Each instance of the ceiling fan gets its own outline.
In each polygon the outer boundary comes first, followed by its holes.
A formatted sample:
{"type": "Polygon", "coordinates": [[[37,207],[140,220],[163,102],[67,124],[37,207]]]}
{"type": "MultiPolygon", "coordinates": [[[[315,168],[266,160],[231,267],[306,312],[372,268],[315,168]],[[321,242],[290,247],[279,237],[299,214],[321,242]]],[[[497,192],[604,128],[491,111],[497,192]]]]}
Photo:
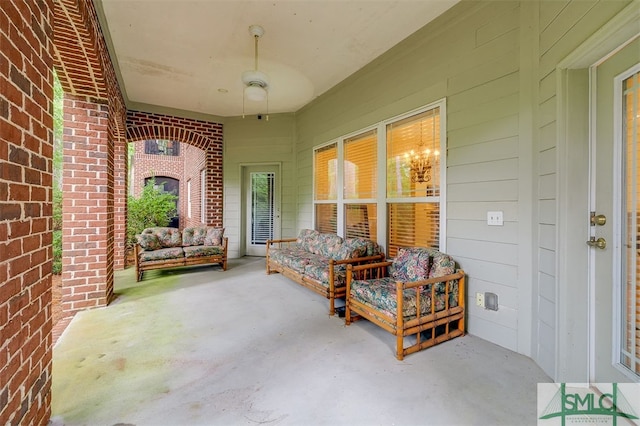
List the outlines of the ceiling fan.
{"type": "Polygon", "coordinates": [[[255,51],[254,58],[254,69],[243,72],[241,77],[242,81],[245,86],[243,93],[243,118],[244,116],[244,107],[245,99],[256,102],[267,101],[267,121],[268,119],[268,92],[269,78],[265,73],[258,70],[258,46],[259,40],[264,34],[264,29],[258,25],[251,25],[249,28],[249,33],[254,37],[254,47],[255,51]]]}

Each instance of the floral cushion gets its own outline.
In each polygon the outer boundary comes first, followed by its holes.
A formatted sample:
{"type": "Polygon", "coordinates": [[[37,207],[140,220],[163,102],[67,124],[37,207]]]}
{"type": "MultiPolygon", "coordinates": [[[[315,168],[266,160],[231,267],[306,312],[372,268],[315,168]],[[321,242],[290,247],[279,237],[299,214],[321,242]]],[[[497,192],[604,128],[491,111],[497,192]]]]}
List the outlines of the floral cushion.
{"type": "Polygon", "coordinates": [[[204,241],[204,245],[209,246],[218,246],[222,245],[222,240],[224,232],[224,228],[218,228],[208,227],[206,235],[204,241]]]}
{"type": "Polygon", "coordinates": [[[429,277],[436,277],[448,275],[455,273],[455,262],[452,257],[447,254],[438,251],[434,249],[429,249],[433,251],[432,256],[432,263],[430,268],[429,277]]]}
{"type": "Polygon", "coordinates": [[[195,257],[199,257],[217,255],[223,255],[223,248],[220,246],[213,246],[199,245],[197,246],[186,246],[182,249],[184,249],[184,255],[186,258],[195,257]]]}
{"type": "Polygon", "coordinates": [[[182,246],[182,236],[180,231],[178,228],[166,227],[152,227],[146,229],[142,231],[141,235],[148,234],[155,234],[160,242],[162,248],[177,247],[182,246]]]}
{"type": "Polygon", "coordinates": [[[313,253],[321,255],[327,258],[333,258],[340,249],[343,243],[343,239],[339,236],[335,234],[327,233],[321,233],[317,240],[317,244],[313,252],[313,253]]]}
{"type": "MultiPolygon", "coordinates": [[[[353,238],[345,239],[333,233],[322,233],[309,229],[302,229],[297,237],[296,244],[288,247],[278,248],[273,247],[269,249],[270,260],[318,282],[328,287],[329,283],[329,259],[341,260],[382,253],[380,247],[375,243],[369,240],[361,238],[353,238]]],[[[337,288],[346,285],[346,265],[334,265],[334,283],[337,288]]]]}
{"type": "Polygon", "coordinates": [[[353,258],[367,256],[368,246],[367,241],[359,238],[346,238],[343,242],[338,249],[332,253],[332,258],[336,260],[340,260],[353,258]]]}
{"type": "Polygon", "coordinates": [[[182,247],[172,247],[170,248],[163,248],[151,251],[144,251],[140,252],[139,256],[139,260],[142,262],[158,260],[176,259],[184,257],[184,253],[182,247]]]}
{"type": "Polygon", "coordinates": [[[423,280],[429,278],[431,262],[430,249],[418,247],[410,248],[399,248],[396,257],[393,261],[392,267],[390,270],[390,276],[396,280],[404,282],[410,282],[423,280]]]}
{"type": "MultiPolygon", "coordinates": [[[[316,256],[317,257],[310,258],[305,266],[304,271],[304,275],[315,280],[327,287],[329,286],[329,259],[316,256]]],[[[346,285],[346,265],[334,265],[334,285],[338,287],[346,285]]]]}
{"type": "Polygon", "coordinates": [[[204,245],[207,232],[207,227],[201,226],[197,227],[189,227],[185,228],[182,232],[182,246],[193,246],[204,245]]]}
{"type": "Polygon", "coordinates": [[[302,229],[299,234],[297,238],[297,243],[300,248],[309,252],[313,252],[312,247],[313,243],[317,238],[320,232],[310,229],[302,229]]]}
{"type": "Polygon", "coordinates": [[[140,234],[136,236],[139,245],[145,250],[156,250],[162,247],[159,240],[155,234],[148,233],[146,234],[140,234]]]}
{"type": "MultiPolygon", "coordinates": [[[[351,288],[350,297],[375,308],[390,317],[395,318],[397,314],[397,305],[396,282],[392,277],[362,281],[355,280],[351,284],[351,288]]],[[[431,314],[431,285],[405,290],[403,294],[403,316],[407,318],[416,317],[417,305],[416,289],[420,289],[420,311],[422,315],[431,314]]],[[[446,305],[446,296],[443,285],[441,292],[436,286],[435,303],[435,312],[445,309],[446,305]]],[[[449,307],[454,307],[458,305],[457,281],[450,290],[449,307]]]]}
{"type": "Polygon", "coordinates": [[[291,269],[299,273],[303,273],[306,266],[312,258],[316,257],[315,255],[299,248],[288,248],[276,249],[272,248],[269,252],[270,259],[283,266],[291,269]]]}

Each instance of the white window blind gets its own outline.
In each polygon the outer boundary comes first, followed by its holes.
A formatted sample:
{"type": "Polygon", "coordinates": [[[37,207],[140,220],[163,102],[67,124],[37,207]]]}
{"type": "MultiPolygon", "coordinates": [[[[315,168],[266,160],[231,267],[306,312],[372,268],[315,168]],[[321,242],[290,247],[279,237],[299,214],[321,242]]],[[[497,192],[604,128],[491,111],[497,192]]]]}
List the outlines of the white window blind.
{"type": "Polygon", "coordinates": [[[274,194],[275,174],[270,172],[262,172],[258,173],[251,173],[251,194],[252,198],[251,213],[252,224],[251,229],[251,244],[260,245],[266,244],[267,240],[272,239],[274,231],[274,194]]]}
{"type": "Polygon", "coordinates": [[[200,209],[201,223],[206,224],[206,170],[202,169],[200,173],[200,209]]]}
{"type": "Polygon", "coordinates": [[[337,139],[337,141],[314,150],[314,211],[315,229],[324,232],[333,232],[345,237],[361,237],[376,241],[382,237],[389,257],[394,257],[399,247],[417,246],[444,249],[441,235],[445,230],[441,221],[446,210],[443,201],[441,168],[446,160],[440,154],[446,151],[443,128],[445,118],[441,116],[445,109],[446,103],[442,100],[414,112],[378,123],[367,130],[337,139]]]}
{"type": "Polygon", "coordinates": [[[376,197],[377,193],[377,141],[376,130],[372,131],[344,140],[344,200],[357,199],[371,199],[376,197]]]}
{"type": "Polygon", "coordinates": [[[314,151],[314,190],[315,212],[315,229],[324,233],[337,233],[337,185],[338,173],[337,144],[335,143],[318,149],[314,151]]]}
{"type": "Polygon", "coordinates": [[[190,218],[192,217],[192,192],[191,180],[187,180],[187,217],[190,218]]]}
{"type": "Polygon", "coordinates": [[[621,354],[621,362],[633,372],[640,375],[640,285],[638,280],[640,276],[640,129],[640,72],[623,81],[623,134],[624,188],[623,193],[625,209],[622,220],[625,232],[625,239],[622,249],[621,258],[623,263],[622,272],[624,288],[622,298],[623,320],[623,330],[621,354]]]}
{"type": "Polygon", "coordinates": [[[439,228],[440,224],[439,209],[439,203],[389,203],[388,206],[388,256],[395,257],[398,248],[405,247],[428,247],[439,248],[439,228]]]}
{"type": "Polygon", "coordinates": [[[337,200],[337,144],[332,144],[316,150],[314,157],[314,179],[315,189],[314,200],[337,200]]]}
{"type": "Polygon", "coordinates": [[[387,125],[387,196],[391,198],[404,197],[416,197],[435,196],[439,195],[440,175],[440,108],[435,108],[413,116],[391,123],[387,125]],[[423,176],[424,182],[416,181],[416,174],[412,173],[410,159],[412,155],[422,155],[430,161],[428,172],[423,176]]]}

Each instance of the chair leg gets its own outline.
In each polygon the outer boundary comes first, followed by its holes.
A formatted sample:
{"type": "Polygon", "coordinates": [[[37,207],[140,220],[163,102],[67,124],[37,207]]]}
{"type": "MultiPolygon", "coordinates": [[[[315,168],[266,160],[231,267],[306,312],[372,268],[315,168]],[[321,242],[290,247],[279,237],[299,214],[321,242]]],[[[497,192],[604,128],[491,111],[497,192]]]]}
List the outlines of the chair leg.
{"type": "Polygon", "coordinates": [[[396,358],[401,361],[403,360],[403,337],[401,329],[400,331],[396,331],[396,343],[397,347],[396,354],[396,358]]]}

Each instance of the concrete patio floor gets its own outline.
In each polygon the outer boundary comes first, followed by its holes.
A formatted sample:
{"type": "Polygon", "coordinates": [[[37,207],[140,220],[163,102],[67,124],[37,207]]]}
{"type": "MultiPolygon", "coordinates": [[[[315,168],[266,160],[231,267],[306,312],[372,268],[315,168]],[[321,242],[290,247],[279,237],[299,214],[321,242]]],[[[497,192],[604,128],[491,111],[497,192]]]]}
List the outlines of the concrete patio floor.
{"type": "Polygon", "coordinates": [[[397,361],[394,355],[394,336],[363,320],[346,327],[342,318],[328,316],[328,301],[280,275],[265,275],[264,258],[230,259],[226,273],[213,266],[148,272],[142,282],[136,283],[133,269],[116,272],[115,289],[118,297],[109,307],[77,313],[53,350],[52,425],[251,425],[255,424],[290,425],[512,425],[536,424],[536,383],[552,381],[530,359],[468,334],[397,361]]]}

